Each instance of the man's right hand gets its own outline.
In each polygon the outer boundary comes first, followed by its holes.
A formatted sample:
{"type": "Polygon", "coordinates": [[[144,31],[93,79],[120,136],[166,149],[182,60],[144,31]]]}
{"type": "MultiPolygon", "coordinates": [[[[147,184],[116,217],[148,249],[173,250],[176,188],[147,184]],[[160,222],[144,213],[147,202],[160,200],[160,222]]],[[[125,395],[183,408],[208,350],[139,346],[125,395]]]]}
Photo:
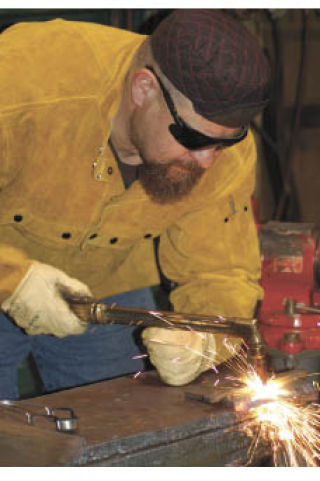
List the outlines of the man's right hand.
{"type": "Polygon", "coordinates": [[[70,277],[62,271],[46,264],[34,261],[31,266],[13,294],[2,303],[1,308],[5,312],[22,328],[30,335],[43,334],[52,334],[58,337],[62,337],[73,334],[82,334],[86,328],[75,314],[71,310],[66,299],[76,299],[78,302],[85,298],[92,298],[91,290],[84,284],[76,279],[70,277]]]}

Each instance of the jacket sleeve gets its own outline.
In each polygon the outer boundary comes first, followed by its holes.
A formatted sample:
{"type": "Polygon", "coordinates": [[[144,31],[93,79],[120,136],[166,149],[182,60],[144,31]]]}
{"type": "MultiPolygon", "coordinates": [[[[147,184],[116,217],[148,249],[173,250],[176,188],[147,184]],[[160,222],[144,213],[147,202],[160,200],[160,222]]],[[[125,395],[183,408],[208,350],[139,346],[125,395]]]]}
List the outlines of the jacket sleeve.
{"type": "MultiPolygon", "coordinates": [[[[234,317],[252,317],[257,301],[263,297],[263,291],[259,284],[260,272],[260,257],[257,233],[251,206],[251,198],[255,182],[255,162],[256,152],[252,136],[239,152],[241,156],[238,169],[233,166],[229,179],[225,174],[220,181],[220,193],[213,193],[201,207],[187,213],[161,237],[160,248],[160,264],[165,275],[178,284],[171,294],[171,301],[176,311],[234,317]]],[[[222,161],[227,165],[228,157],[222,161]]]]}
{"type": "MultiPolygon", "coordinates": [[[[3,243],[0,238],[0,304],[13,293],[21,280],[25,275],[32,262],[23,251],[3,243]]],[[[6,188],[13,180],[19,169],[17,160],[10,155],[9,150],[9,139],[13,132],[3,118],[0,113],[0,199],[0,203],[2,196],[6,196],[6,188]]]]}

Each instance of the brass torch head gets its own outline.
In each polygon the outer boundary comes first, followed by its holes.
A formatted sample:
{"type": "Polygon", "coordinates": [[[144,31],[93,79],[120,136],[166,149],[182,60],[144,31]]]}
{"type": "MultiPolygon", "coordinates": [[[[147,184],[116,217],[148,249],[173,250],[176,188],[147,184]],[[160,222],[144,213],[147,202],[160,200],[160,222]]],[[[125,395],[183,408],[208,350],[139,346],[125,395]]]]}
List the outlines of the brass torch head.
{"type": "Polygon", "coordinates": [[[264,341],[261,333],[256,322],[253,324],[251,334],[248,340],[248,360],[257,374],[258,374],[264,384],[267,380],[267,372],[266,353],[266,349],[264,341]]]}
{"type": "Polygon", "coordinates": [[[264,354],[258,355],[259,354],[255,354],[251,356],[249,356],[249,361],[251,364],[254,370],[260,378],[264,384],[265,383],[266,383],[268,377],[267,374],[267,370],[266,357],[264,354]]]}

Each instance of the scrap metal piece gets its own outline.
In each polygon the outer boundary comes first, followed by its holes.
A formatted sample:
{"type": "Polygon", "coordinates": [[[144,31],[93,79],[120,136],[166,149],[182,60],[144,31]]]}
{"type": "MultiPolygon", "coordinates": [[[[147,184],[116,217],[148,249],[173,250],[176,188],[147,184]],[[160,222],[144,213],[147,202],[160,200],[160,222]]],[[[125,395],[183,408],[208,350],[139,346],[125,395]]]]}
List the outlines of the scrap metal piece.
{"type": "Polygon", "coordinates": [[[204,392],[186,391],[185,394],[185,398],[188,399],[206,403],[211,404],[216,404],[227,399],[229,399],[228,398],[230,394],[230,389],[220,388],[212,388],[212,390],[210,391],[204,392]]]}
{"type": "MultiPolygon", "coordinates": [[[[274,398],[268,397],[261,399],[252,399],[249,395],[245,396],[241,391],[241,386],[234,387],[226,385],[221,385],[217,386],[200,386],[185,392],[185,398],[191,400],[216,405],[220,403],[225,406],[231,408],[236,412],[244,413],[250,411],[249,410],[274,401],[274,398]]],[[[313,388],[311,383],[306,384],[302,382],[308,378],[308,372],[301,370],[295,370],[272,375],[274,376],[270,379],[280,381],[282,386],[287,388],[288,394],[280,397],[284,400],[288,398],[298,404],[303,405],[319,402],[319,392],[313,388]]]]}
{"type": "Polygon", "coordinates": [[[73,409],[65,407],[61,407],[57,408],[48,408],[50,411],[50,415],[54,416],[54,420],[56,424],[57,431],[66,432],[72,432],[76,430],[78,423],[78,419],[73,410],[73,409]],[[63,416],[56,413],[61,411],[65,414],[63,416]]]}

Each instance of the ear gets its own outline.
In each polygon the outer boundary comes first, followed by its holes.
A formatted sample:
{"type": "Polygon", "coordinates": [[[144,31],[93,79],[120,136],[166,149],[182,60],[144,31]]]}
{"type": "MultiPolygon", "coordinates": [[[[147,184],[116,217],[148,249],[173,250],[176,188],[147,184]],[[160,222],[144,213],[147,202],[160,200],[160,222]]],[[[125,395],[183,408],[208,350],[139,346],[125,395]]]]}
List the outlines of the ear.
{"type": "Polygon", "coordinates": [[[138,70],[132,75],[131,82],[131,97],[133,102],[136,106],[141,107],[148,101],[153,98],[157,93],[157,82],[153,74],[147,69],[143,68],[138,70]]]}

